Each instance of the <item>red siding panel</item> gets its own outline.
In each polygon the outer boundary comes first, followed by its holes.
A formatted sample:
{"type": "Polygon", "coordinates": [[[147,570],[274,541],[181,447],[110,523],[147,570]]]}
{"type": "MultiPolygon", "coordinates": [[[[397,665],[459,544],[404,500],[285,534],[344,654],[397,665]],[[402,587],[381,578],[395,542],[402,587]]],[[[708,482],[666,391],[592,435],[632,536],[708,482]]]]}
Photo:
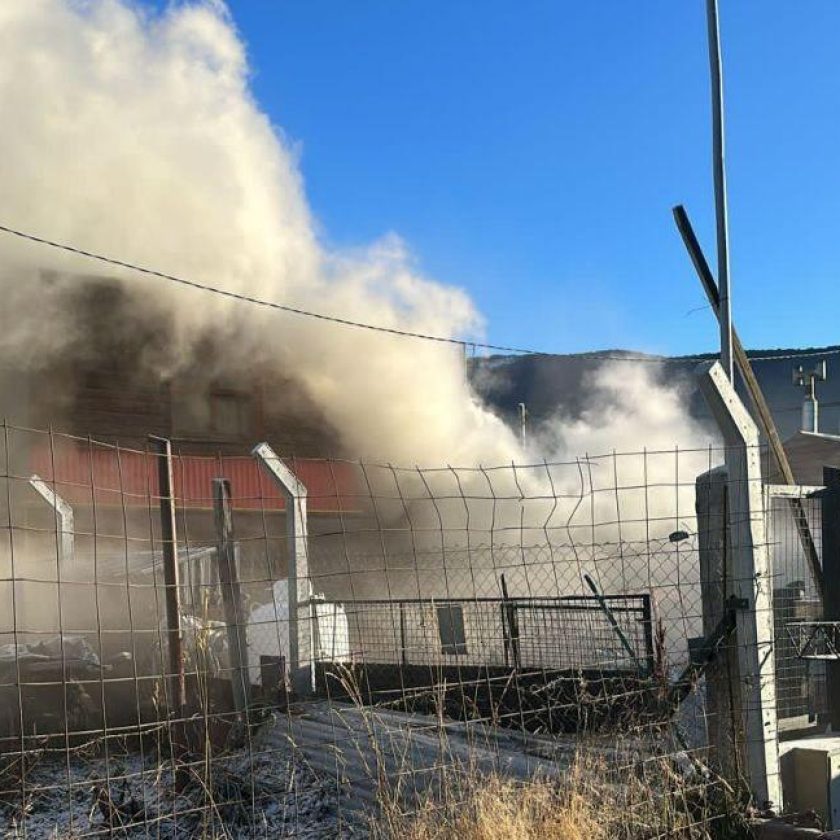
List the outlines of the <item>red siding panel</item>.
{"type": "MultiPolygon", "coordinates": [[[[158,491],[156,458],[155,454],[61,440],[32,450],[30,462],[32,472],[54,485],[57,492],[72,504],[102,504],[132,507],[156,504],[158,491]]],[[[244,510],[282,510],[285,502],[276,487],[252,457],[206,457],[189,455],[173,457],[175,491],[179,506],[190,508],[212,508],[212,479],[225,478],[231,482],[233,508],[244,510]]],[[[288,464],[307,488],[309,509],[313,512],[355,512],[362,509],[362,493],[358,467],[348,462],[307,459],[294,459],[288,464]]]]}

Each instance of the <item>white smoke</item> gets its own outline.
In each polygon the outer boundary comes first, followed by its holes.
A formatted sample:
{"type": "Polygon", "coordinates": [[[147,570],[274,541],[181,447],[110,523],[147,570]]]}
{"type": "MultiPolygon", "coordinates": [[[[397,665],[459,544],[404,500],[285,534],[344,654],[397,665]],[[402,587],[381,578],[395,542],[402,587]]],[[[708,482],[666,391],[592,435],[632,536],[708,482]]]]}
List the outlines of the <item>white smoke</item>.
{"type": "MultiPolygon", "coordinates": [[[[422,276],[403,240],[391,233],[363,248],[340,252],[323,244],[306,199],[294,146],[251,96],[246,48],[221,2],[176,3],[160,15],[130,0],[6,0],[0,4],[0,176],[3,224],[234,292],[386,327],[450,337],[482,337],[482,320],[465,292],[422,276]]],[[[123,281],[139,318],[162,310],[172,312],[165,373],[194,367],[208,335],[224,343],[227,373],[271,366],[297,382],[340,437],[344,455],[409,466],[397,475],[384,468],[374,475],[380,520],[399,527],[373,536],[375,559],[360,558],[351,589],[358,596],[388,592],[405,595],[497,594],[499,573],[506,573],[512,593],[580,592],[582,572],[598,577],[602,566],[612,570],[604,585],[615,591],[675,584],[680,559],[643,550],[634,558],[606,545],[665,535],[693,518],[693,478],[713,460],[702,448],[710,436],[691,419],[681,390],[662,383],[654,366],[603,365],[586,384],[588,400],[580,417],[558,416],[532,432],[527,450],[504,422],[484,407],[469,386],[460,347],[331,325],[238,302],[111,267],[104,272],[123,281]],[[410,470],[413,463],[438,468],[431,475],[410,470]],[[470,573],[448,576],[452,565],[470,573]]],[[[71,285],[79,275],[104,271],[92,262],[0,235],[0,353],[19,367],[47,367],[85,339],[57,284],[44,280],[45,271],[55,271],[71,285]]],[[[29,610],[53,623],[56,612],[33,588],[29,610]]],[[[336,598],[350,590],[335,577],[336,598]]],[[[8,607],[11,589],[7,584],[0,597],[8,607]]],[[[682,603],[668,614],[684,615],[682,603]]]]}
{"type": "MultiPolygon", "coordinates": [[[[420,275],[405,244],[392,233],[360,250],[337,252],[321,243],[302,186],[295,147],[260,109],[250,92],[246,50],[225,7],[219,2],[178,3],[160,15],[126,0],[30,0],[0,5],[0,103],[6,128],[0,137],[0,181],[3,185],[2,219],[16,227],[228,290],[389,327],[453,337],[480,334],[482,322],[467,294],[420,275]]],[[[192,359],[197,343],[211,331],[221,337],[235,335],[226,353],[231,368],[270,363],[298,381],[342,437],[343,450],[354,457],[436,465],[522,462],[541,457],[565,459],[588,452],[692,445],[706,438],[689,418],[677,393],[657,384],[647,371],[626,366],[604,369],[593,382],[591,407],[577,421],[556,420],[529,452],[522,452],[514,432],[481,405],[468,386],[459,347],[366,332],[266,310],[115,269],[138,300],[161,301],[175,313],[173,364],[192,359]]],[[[3,237],[0,241],[0,286],[8,303],[0,347],[21,362],[48,359],[62,352],[78,328],[38,277],[44,268],[77,273],[99,269],[82,259],[3,237]]]]}

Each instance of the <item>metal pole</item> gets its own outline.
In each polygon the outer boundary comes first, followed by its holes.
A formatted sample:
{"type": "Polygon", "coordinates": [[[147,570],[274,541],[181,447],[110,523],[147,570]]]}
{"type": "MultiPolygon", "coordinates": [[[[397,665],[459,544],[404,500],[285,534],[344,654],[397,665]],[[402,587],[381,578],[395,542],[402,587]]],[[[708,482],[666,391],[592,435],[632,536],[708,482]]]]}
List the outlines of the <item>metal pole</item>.
{"type": "Polygon", "coordinates": [[[399,602],[400,634],[400,656],[401,664],[405,667],[408,663],[406,644],[406,633],[405,610],[405,605],[403,602],[399,602]]]}
{"type": "Polygon", "coordinates": [[[516,614],[516,607],[511,601],[508,591],[505,575],[501,573],[500,578],[504,607],[506,611],[507,625],[507,636],[509,640],[510,649],[514,670],[521,670],[521,660],[520,641],[518,623],[518,618],[516,614]]]}
{"type": "MultiPolygon", "coordinates": [[[[784,483],[790,485],[797,484],[769,407],[735,328],[731,326],[734,356],[749,394],[762,430],[766,437],[784,483]]],[[[684,208],[679,205],[672,209],[676,224],[715,315],[721,319],[721,300],[718,288],[684,208]]],[[[801,499],[791,498],[789,503],[803,549],[818,592],[822,598],[824,585],[821,565],[801,499]]]]}
{"type": "Polygon", "coordinates": [[[718,280],[720,287],[720,326],[721,364],[730,382],[734,381],[732,342],[728,235],[728,216],[726,186],[722,67],[717,0],[707,0],[707,16],[712,102],[713,144],[713,167],[718,265],[718,280]]]}
{"type": "Polygon", "coordinates": [[[464,376],[464,380],[465,384],[469,385],[469,362],[467,349],[467,345],[465,342],[461,344],[462,350],[462,360],[464,376]]]}
{"type": "Polygon", "coordinates": [[[158,463],[159,495],[161,520],[161,540],[162,544],[167,626],[171,709],[176,717],[182,718],[186,708],[186,692],[184,662],[181,631],[180,586],[177,556],[177,535],[175,515],[171,442],[167,439],[150,435],[150,440],[156,452],[158,463]]]}
{"type": "Polygon", "coordinates": [[[583,578],[588,587],[598,602],[599,606],[604,614],[622,646],[633,661],[640,673],[644,673],[644,667],[619,624],[615,617],[606,600],[590,575],[584,573],[583,578]]]}

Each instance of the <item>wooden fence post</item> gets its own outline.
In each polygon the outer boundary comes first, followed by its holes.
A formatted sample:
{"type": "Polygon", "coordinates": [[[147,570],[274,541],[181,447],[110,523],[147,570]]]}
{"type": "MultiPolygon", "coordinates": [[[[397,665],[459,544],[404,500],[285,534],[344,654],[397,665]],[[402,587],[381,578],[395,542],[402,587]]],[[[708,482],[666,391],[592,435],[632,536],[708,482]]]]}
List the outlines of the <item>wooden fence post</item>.
{"type": "Polygon", "coordinates": [[[217,537],[217,566],[227,629],[228,650],[234,705],[242,723],[246,723],[250,694],[250,682],[245,618],[237,567],[233,529],[230,482],[222,478],[213,479],[214,518],[217,537]]]}
{"type": "Polygon", "coordinates": [[[170,710],[176,718],[183,719],[187,704],[184,660],[181,629],[180,586],[177,552],[177,536],[174,499],[174,487],[171,442],[167,439],[155,436],[149,436],[157,456],[162,547],[166,610],[170,692],[170,710]]]}
{"type": "MultiPolygon", "coordinates": [[[[724,619],[728,610],[727,599],[732,592],[729,550],[730,542],[727,497],[727,471],[724,465],[697,476],[695,500],[700,568],[703,638],[710,639],[724,619]]],[[[733,636],[729,638],[705,669],[705,699],[709,746],[722,775],[728,780],[738,782],[743,776],[742,769],[746,763],[741,694],[741,684],[738,678],[737,647],[733,636]]]]}

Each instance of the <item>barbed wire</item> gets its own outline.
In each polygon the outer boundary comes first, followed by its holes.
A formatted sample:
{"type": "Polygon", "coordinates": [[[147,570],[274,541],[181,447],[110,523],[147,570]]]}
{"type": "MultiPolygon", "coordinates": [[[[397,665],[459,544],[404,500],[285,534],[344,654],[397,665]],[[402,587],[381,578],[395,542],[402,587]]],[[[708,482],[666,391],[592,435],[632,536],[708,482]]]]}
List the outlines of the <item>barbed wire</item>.
{"type": "MultiPolygon", "coordinates": [[[[487,350],[525,355],[562,355],[585,359],[662,364],[664,362],[698,362],[708,361],[718,355],[713,353],[683,356],[666,356],[628,352],[602,351],[587,351],[576,353],[558,354],[545,350],[504,345],[418,332],[368,323],[302,308],[232,291],[175,275],[50,239],[0,224],[0,232],[31,242],[107,264],[166,280],[187,287],[221,296],[238,301],[339,325],[386,334],[459,346],[466,352],[467,348],[487,350]]],[[[840,355],[840,347],[828,348],[749,357],[753,361],[787,360],[807,357],[840,355]]]]}

